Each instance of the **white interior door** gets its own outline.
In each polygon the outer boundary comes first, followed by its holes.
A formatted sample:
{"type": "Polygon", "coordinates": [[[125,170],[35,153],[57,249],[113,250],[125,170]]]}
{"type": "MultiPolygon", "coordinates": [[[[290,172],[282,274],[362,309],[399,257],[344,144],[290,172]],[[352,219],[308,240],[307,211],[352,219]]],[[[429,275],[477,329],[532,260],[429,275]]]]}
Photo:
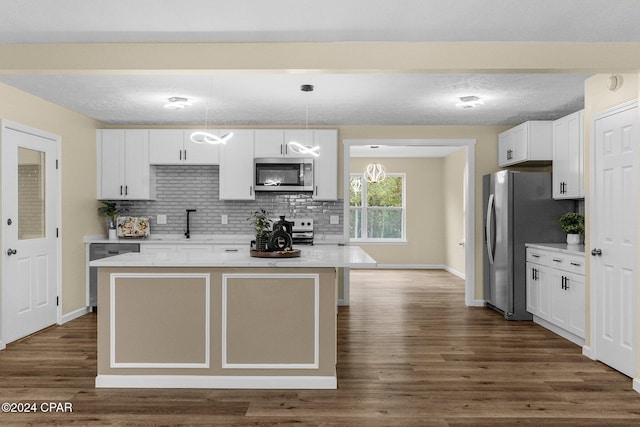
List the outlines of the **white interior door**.
{"type": "Polygon", "coordinates": [[[2,132],[2,237],[3,244],[2,263],[3,280],[2,285],[2,340],[4,344],[9,343],[55,323],[57,319],[57,281],[58,253],[57,249],[58,177],[56,166],[59,139],[38,136],[19,126],[3,123],[2,132]]]}
{"type": "Polygon", "coordinates": [[[594,193],[593,191],[591,229],[593,246],[591,268],[591,304],[595,307],[594,336],[596,358],[629,376],[634,377],[636,373],[636,298],[637,272],[638,196],[637,150],[638,140],[638,117],[637,104],[633,103],[594,119],[593,175],[594,193]]]}

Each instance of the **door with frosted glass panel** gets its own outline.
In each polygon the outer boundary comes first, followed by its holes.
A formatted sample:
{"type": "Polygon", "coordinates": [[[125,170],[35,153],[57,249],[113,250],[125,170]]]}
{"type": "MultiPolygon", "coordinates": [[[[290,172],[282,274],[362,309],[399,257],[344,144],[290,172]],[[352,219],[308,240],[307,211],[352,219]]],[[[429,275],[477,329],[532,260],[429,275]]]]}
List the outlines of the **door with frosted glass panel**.
{"type": "Polygon", "coordinates": [[[9,343],[57,322],[57,213],[58,175],[56,169],[56,160],[59,141],[54,137],[39,136],[18,126],[12,126],[5,123],[2,130],[3,226],[3,281],[2,342],[9,343]]]}

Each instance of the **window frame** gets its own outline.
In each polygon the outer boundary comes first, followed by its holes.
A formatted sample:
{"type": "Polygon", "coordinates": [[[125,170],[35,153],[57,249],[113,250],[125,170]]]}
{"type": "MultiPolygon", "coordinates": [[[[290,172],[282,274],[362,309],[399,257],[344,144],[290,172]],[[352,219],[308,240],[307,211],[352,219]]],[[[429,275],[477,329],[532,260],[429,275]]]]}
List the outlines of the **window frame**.
{"type": "Polygon", "coordinates": [[[351,206],[350,201],[351,189],[349,185],[349,225],[351,221],[352,213],[355,209],[361,210],[362,228],[362,234],[366,236],[368,229],[368,218],[367,209],[388,210],[392,211],[401,210],[401,238],[372,238],[367,236],[358,238],[353,237],[349,237],[349,242],[356,244],[374,244],[389,245],[406,244],[406,230],[407,226],[406,221],[406,213],[407,209],[406,198],[406,173],[386,173],[387,177],[402,177],[402,205],[400,208],[394,207],[368,207],[367,187],[369,184],[364,177],[364,173],[350,173],[349,178],[349,184],[354,177],[359,177],[362,183],[361,196],[361,206],[351,206]]]}

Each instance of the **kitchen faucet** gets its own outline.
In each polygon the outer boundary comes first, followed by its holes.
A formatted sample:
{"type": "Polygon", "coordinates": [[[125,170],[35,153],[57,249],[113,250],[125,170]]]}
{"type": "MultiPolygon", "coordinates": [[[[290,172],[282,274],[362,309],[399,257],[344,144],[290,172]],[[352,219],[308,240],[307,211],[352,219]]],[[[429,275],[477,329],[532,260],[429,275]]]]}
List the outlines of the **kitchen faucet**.
{"type": "Polygon", "coordinates": [[[184,234],[187,239],[191,238],[190,237],[190,217],[189,217],[191,212],[196,212],[196,209],[186,209],[187,217],[187,221],[186,230],[184,234]]]}

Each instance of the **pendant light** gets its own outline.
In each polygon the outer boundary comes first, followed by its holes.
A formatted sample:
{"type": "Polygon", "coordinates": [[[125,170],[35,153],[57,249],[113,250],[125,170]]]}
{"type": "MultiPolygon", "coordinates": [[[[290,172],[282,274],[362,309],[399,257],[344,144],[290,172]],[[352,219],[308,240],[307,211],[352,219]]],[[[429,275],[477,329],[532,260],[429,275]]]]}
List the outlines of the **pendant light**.
{"type": "Polygon", "coordinates": [[[364,176],[368,183],[378,183],[383,181],[386,177],[386,173],[385,169],[383,165],[378,163],[372,163],[368,165],[365,170],[364,176]]]}
{"type": "MultiPolygon", "coordinates": [[[[292,140],[287,143],[288,148],[294,153],[303,154],[307,154],[315,157],[319,157],[319,153],[320,147],[303,144],[297,141],[292,140]]],[[[314,90],[314,86],[310,84],[304,84],[300,86],[302,92],[311,92],[314,90]]],[[[307,141],[309,140],[308,117],[308,102],[306,108],[306,131],[307,141]]]]}
{"type": "MultiPolygon", "coordinates": [[[[226,144],[233,136],[233,132],[230,132],[222,136],[219,136],[207,131],[208,118],[209,102],[205,106],[205,122],[204,131],[195,131],[191,133],[190,138],[194,143],[201,144],[210,144],[214,145],[219,144],[226,144]]],[[[213,80],[212,82],[212,95],[213,93],[213,80]]],[[[213,100],[213,94],[212,97],[213,100]]]]}

